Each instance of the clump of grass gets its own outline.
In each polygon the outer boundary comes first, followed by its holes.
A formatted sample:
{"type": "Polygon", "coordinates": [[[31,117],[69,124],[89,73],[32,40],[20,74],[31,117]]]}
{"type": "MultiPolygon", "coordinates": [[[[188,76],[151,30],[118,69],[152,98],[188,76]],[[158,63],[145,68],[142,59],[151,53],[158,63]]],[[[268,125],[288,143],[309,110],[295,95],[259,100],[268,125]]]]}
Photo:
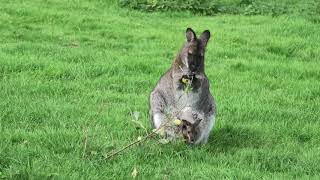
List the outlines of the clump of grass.
{"type": "Polygon", "coordinates": [[[269,1],[256,0],[258,1],[250,0],[189,0],[187,1],[181,0],[119,0],[119,5],[122,7],[127,7],[133,9],[151,12],[154,11],[188,11],[194,14],[203,15],[211,15],[225,14],[252,15],[268,15],[277,16],[285,14],[297,14],[310,15],[313,17],[318,12],[317,5],[319,5],[319,2],[315,0],[301,1],[295,0],[291,1],[287,0],[277,1],[273,0],[269,1]]]}

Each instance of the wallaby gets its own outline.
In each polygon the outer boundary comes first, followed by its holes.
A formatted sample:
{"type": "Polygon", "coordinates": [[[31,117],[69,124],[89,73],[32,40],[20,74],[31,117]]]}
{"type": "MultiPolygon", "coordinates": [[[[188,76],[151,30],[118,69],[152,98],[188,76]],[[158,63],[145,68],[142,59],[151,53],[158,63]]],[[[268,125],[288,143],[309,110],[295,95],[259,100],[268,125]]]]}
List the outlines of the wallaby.
{"type": "Polygon", "coordinates": [[[191,28],[187,28],[186,33],[186,42],[175,59],[170,69],[165,74],[164,73],[151,93],[150,98],[150,117],[153,127],[157,129],[167,121],[166,112],[178,112],[186,108],[188,108],[203,115],[203,119],[199,124],[200,129],[199,136],[195,141],[195,144],[202,143],[207,143],[208,138],[215,121],[216,107],[214,99],[209,90],[209,82],[204,70],[204,65],[205,49],[211,34],[207,29],[202,33],[199,39],[197,38],[195,33],[191,28]],[[186,93],[185,89],[186,87],[183,80],[188,79],[191,83],[191,92],[186,93]]]}

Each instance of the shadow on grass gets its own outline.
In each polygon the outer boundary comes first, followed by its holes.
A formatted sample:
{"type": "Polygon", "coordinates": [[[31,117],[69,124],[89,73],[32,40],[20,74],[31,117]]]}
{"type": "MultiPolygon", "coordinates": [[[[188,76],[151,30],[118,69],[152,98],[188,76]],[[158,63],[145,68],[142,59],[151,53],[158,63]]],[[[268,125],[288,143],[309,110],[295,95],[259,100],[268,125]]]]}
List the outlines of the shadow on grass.
{"type": "Polygon", "coordinates": [[[244,148],[259,148],[262,144],[263,143],[259,132],[248,128],[243,128],[228,126],[213,130],[212,135],[211,135],[208,143],[207,146],[209,146],[210,151],[221,152],[227,152],[227,151],[239,149],[244,148]]]}

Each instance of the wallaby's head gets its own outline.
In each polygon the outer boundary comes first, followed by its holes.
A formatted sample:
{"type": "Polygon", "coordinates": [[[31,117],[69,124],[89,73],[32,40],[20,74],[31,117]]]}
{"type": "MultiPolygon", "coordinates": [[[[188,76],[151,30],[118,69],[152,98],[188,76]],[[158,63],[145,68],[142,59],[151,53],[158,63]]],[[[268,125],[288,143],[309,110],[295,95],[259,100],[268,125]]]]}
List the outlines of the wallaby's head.
{"type": "Polygon", "coordinates": [[[190,144],[194,144],[195,142],[198,138],[200,134],[200,130],[198,126],[201,120],[202,119],[198,119],[193,123],[192,123],[186,120],[182,120],[181,131],[182,134],[184,139],[190,144]]]}
{"type": "Polygon", "coordinates": [[[188,76],[197,74],[204,71],[204,63],[205,49],[210,38],[210,31],[206,30],[201,34],[199,38],[198,39],[195,33],[191,28],[187,28],[186,33],[186,43],[185,43],[176,59],[174,65],[175,65],[177,70],[182,70],[183,74],[188,76]]]}

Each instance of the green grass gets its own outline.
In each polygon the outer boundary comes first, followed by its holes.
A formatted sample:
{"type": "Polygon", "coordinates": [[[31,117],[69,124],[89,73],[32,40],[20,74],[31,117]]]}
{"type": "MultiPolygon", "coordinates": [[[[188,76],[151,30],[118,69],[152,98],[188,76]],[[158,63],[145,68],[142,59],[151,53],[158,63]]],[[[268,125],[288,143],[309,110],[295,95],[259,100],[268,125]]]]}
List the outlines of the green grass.
{"type": "Polygon", "coordinates": [[[0,178],[29,179],[110,179],[114,178],[121,179],[130,178],[134,167],[138,172],[138,178],[175,179],[225,179],[320,179],[320,173],[320,61],[320,25],[306,18],[295,16],[253,16],[249,17],[232,15],[209,17],[194,16],[188,13],[145,13],[119,8],[116,2],[97,0],[88,1],[46,0],[18,1],[0,0],[0,178]],[[146,133],[141,129],[137,129],[131,121],[130,112],[141,111],[140,121],[151,131],[148,116],[148,96],[160,76],[169,68],[174,57],[185,40],[184,33],[187,26],[193,27],[198,33],[206,29],[211,29],[212,38],[209,42],[206,57],[206,71],[211,83],[211,90],[216,98],[218,112],[216,125],[207,146],[193,147],[183,144],[160,144],[152,140],[135,147],[111,160],[104,160],[103,156],[113,149],[122,147],[146,133]],[[83,158],[83,141],[88,130],[87,153],[83,158]]]}

